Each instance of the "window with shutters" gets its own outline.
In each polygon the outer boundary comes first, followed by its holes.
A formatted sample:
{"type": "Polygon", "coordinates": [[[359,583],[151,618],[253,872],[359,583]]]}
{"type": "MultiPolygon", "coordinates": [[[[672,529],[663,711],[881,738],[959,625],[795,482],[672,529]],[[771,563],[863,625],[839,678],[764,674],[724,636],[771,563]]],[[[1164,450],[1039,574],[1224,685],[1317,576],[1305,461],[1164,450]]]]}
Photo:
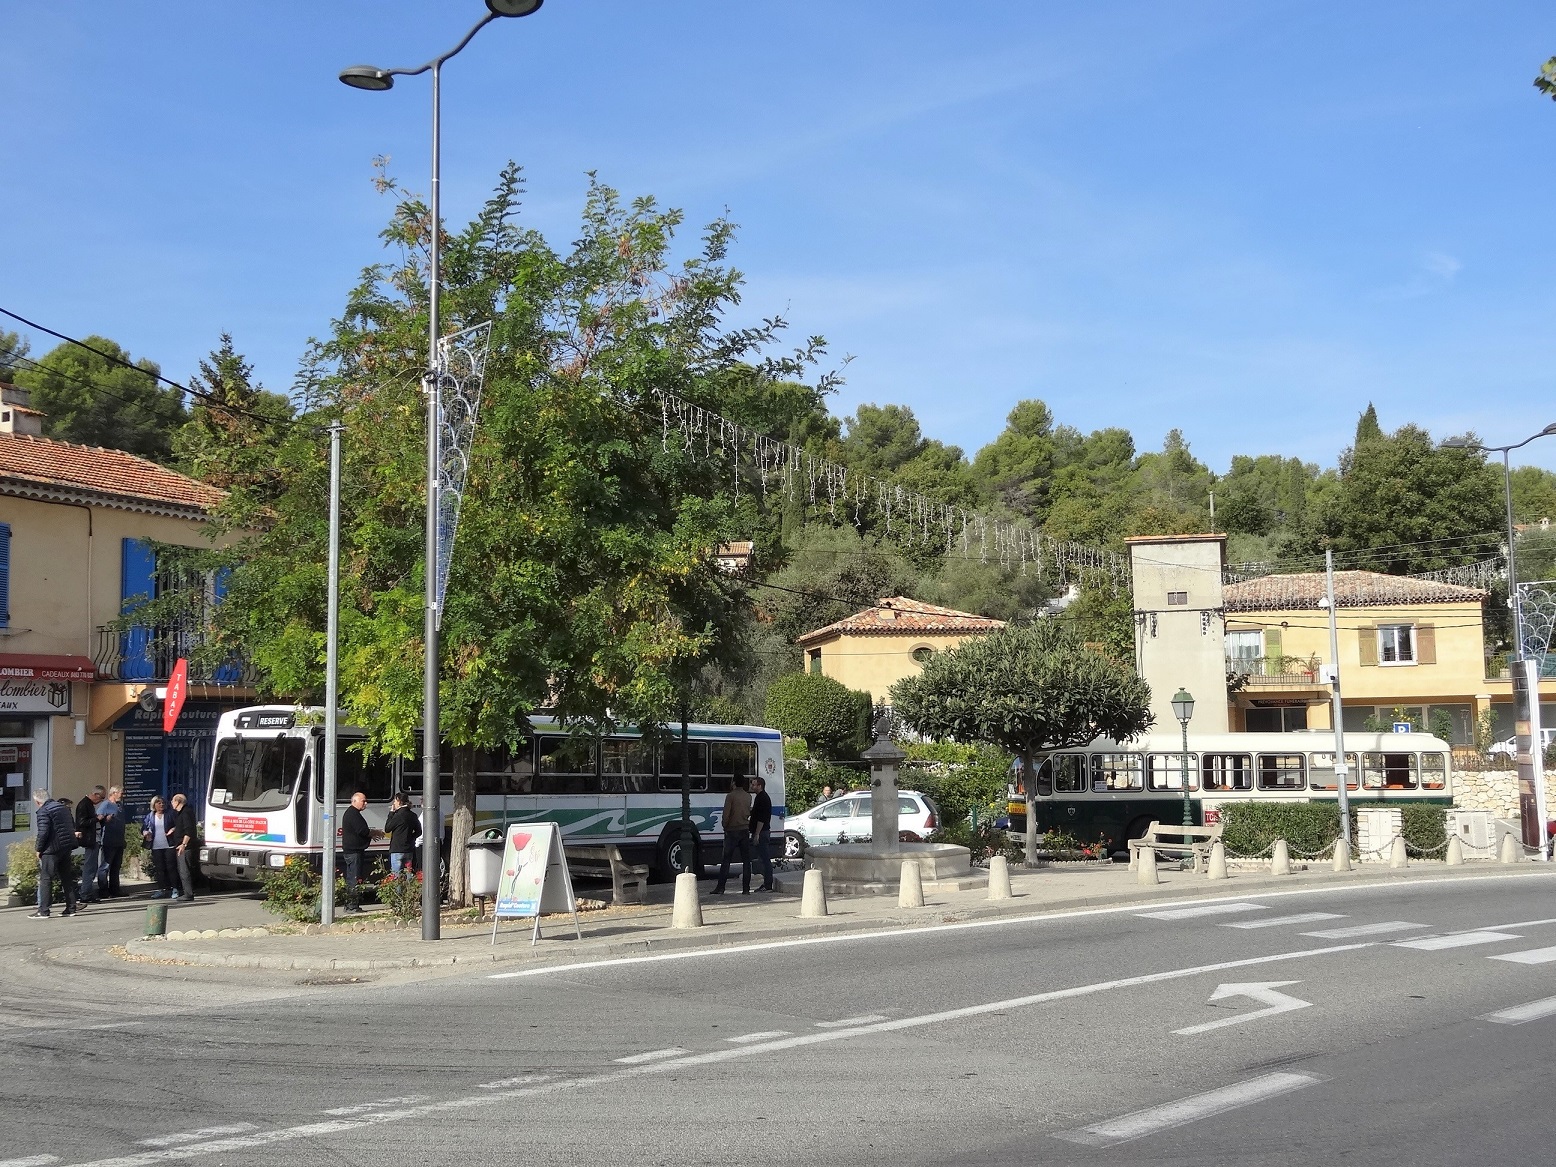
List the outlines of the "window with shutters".
{"type": "Polygon", "coordinates": [[[1417,663],[1416,646],[1413,625],[1407,624],[1379,625],[1377,632],[1377,660],[1380,665],[1404,665],[1417,663]]]}
{"type": "Polygon", "coordinates": [[[0,628],[9,627],[9,579],[11,532],[10,525],[0,523],[0,628]]]}

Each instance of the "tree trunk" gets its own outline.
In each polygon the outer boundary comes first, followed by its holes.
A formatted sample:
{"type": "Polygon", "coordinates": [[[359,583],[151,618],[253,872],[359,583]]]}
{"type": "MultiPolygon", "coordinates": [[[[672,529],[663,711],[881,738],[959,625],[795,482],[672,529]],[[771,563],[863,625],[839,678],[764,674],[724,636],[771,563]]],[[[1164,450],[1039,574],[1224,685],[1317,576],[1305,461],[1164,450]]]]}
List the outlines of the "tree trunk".
{"type": "Polygon", "coordinates": [[[1030,867],[1038,867],[1037,852],[1037,829],[1035,820],[1034,779],[1030,750],[1020,754],[1022,782],[1026,808],[1025,866],[1030,867]]]}
{"type": "Polygon", "coordinates": [[[471,904],[467,841],[474,831],[476,750],[471,746],[455,746],[452,751],[453,777],[452,811],[448,861],[449,879],[449,902],[451,907],[463,907],[471,904]]]}

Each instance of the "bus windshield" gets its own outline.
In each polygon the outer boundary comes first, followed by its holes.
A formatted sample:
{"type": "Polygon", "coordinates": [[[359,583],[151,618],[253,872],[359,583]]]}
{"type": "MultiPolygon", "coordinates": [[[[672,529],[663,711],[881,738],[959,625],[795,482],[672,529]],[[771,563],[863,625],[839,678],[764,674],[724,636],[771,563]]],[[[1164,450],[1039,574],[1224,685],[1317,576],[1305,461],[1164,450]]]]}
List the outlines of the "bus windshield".
{"type": "Polygon", "coordinates": [[[218,743],[214,761],[210,791],[213,804],[253,810],[275,810],[286,806],[304,754],[304,741],[295,737],[258,738],[227,738],[218,743]]]}

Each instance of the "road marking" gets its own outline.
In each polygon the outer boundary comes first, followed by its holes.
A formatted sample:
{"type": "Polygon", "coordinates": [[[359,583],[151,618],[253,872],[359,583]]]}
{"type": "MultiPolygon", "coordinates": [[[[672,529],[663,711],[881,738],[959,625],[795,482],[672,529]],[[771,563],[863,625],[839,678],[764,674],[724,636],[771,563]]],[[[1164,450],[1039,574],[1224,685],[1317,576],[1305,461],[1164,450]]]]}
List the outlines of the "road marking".
{"type": "Polygon", "coordinates": [[[1299,983],[1299,981],[1278,981],[1274,982],[1231,983],[1219,985],[1209,998],[1211,1003],[1233,997],[1246,996],[1266,1004],[1267,1008],[1180,1029],[1173,1031],[1177,1035],[1193,1035],[1278,1014],[1310,1007],[1313,1003],[1276,991],[1282,987],[1299,983]]]}
{"type": "Polygon", "coordinates": [[[1524,928],[1556,923],[1556,918],[1541,918],[1543,919],[1527,920],[1501,924],[1481,926],[1481,930],[1490,930],[1494,931],[1524,928]]]}
{"type": "Polygon", "coordinates": [[[167,1147],[225,1135],[240,1134],[259,1129],[255,1124],[245,1122],[201,1129],[194,1131],[171,1134],[138,1140],[138,1145],[154,1147],[167,1147]]]}
{"type": "Polygon", "coordinates": [[[0,1167],[50,1167],[61,1162],[60,1157],[48,1154],[12,1159],[0,1161],[0,1167]]]}
{"type": "Polygon", "coordinates": [[[552,1075],[523,1075],[477,1084],[476,1088],[485,1090],[504,1089],[548,1080],[552,1075]]]}
{"type": "Polygon", "coordinates": [[[389,1110],[427,1101],[428,1095],[415,1095],[377,1100],[354,1105],[326,1109],[321,1113],[337,1116],[351,1116],[374,1111],[389,1110]]]}
{"type": "Polygon", "coordinates": [[[1264,910],[1268,910],[1266,905],[1243,902],[1222,903],[1136,913],[1139,917],[1162,920],[1179,920],[1206,916],[1264,910]]]}
{"type": "Polygon", "coordinates": [[[815,1023],[816,1027],[826,1029],[850,1027],[888,1020],[886,1015],[872,1014],[842,1019],[815,1023]]]}
{"type": "Polygon", "coordinates": [[[1545,964],[1556,960],[1556,947],[1543,948],[1511,953],[1492,955],[1488,959],[1524,964],[1545,964]]]}
{"type": "Polygon", "coordinates": [[[1415,949],[1425,951],[1433,951],[1512,940],[1522,938],[1517,935],[1510,933],[1485,930],[1434,936],[1411,940],[1391,942],[1391,946],[1415,949]]]}
{"type": "Polygon", "coordinates": [[[791,1031],[776,1031],[767,1031],[755,1032],[733,1037],[725,1038],[726,1042],[739,1044],[761,1042],[791,1035],[791,1031]]]}
{"type": "Polygon", "coordinates": [[[677,1047],[671,1047],[623,1057],[614,1060],[619,1063],[631,1065],[651,1062],[664,1059],[676,1057],[686,1054],[690,1051],[677,1047]]]}
{"type": "Polygon", "coordinates": [[[1343,914],[1320,912],[1308,912],[1272,918],[1264,918],[1253,920],[1227,922],[1220,925],[1222,927],[1240,929],[1258,929],[1270,927],[1301,924],[1330,919],[1340,919],[1345,918],[1343,914]]]}
{"type": "MultiPolygon", "coordinates": [[[[1088,918],[1138,913],[1139,903],[1110,907],[1043,912],[999,918],[866,931],[713,947],[694,950],[575,962],[483,975],[484,979],[500,980],[609,969],[642,964],[738,956],[756,952],[957,932],[968,930],[1062,923],[1088,918]]],[[[1494,881],[1556,879],[1556,863],[1550,869],[1430,879],[1411,884],[1360,882],[1259,893],[1262,899],[1343,894],[1351,892],[1393,893],[1436,890],[1439,884],[1462,885],[1494,881]]],[[[1207,900],[1176,901],[1180,906],[1207,900]]]]}
{"type": "Polygon", "coordinates": [[[1371,924],[1316,931],[1305,932],[1301,935],[1325,939],[1344,939],[1412,930],[1418,931],[1426,929],[1431,926],[1400,921],[1386,921],[1371,924]]]}
{"type": "Polygon", "coordinates": [[[1485,1015],[1481,1019],[1505,1025],[1517,1025],[1556,1014],[1556,996],[1509,1008],[1485,1015]]]}
{"type": "Polygon", "coordinates": [[[1283,1095],[1325,1081],[1319,1076],[1302,1073],[1271,1073],[1229,1086],[1199,1094],[1075,1130],[1058,1132],[1053,1137],[1094,1147],[1107,1147],[1214,1116],[1248,1105],[1283,1095]]]}

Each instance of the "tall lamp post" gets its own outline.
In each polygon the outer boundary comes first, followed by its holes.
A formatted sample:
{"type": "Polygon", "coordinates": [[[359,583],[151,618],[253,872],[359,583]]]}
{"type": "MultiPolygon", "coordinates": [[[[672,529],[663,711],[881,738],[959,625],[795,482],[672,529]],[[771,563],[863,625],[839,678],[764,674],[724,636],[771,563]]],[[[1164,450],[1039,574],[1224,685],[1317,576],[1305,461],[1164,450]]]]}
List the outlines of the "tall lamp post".
{"type": "Polygon", "coordinates": [[[441,767],[440,763],[438,571],[438,497],[440,402],[438,367],[441,284],[440,195],[440,88],[442,65],[461,51],[481,29],[498,17],[526,17],[539,9],[544,0],[485,0],[488,11],[452,49],[416,68],[384,69],[366,64],[343,69],[338,78],[351,87],[371,91],[389,90],[395,76],[416,76],[430,71],[432,76],[428,370],[423,382],[427,401],[427,477],[424,623],[423,804],[423,863],[422,940],[435,941],[440,938],[441,767]]]}
{"type": "Polygon", "coordinates": [[[1182,687],[1171,700],[1174,713],[1180,722],[1182,733],[1182,751],[1180,755],[1180,781],[1183,795],[1182,826],[1187,827],[1194,826],[1190,795],[1188,761],[1188,725],[1192,716],[1195,702],[1192,696],[1182,687]]]}

